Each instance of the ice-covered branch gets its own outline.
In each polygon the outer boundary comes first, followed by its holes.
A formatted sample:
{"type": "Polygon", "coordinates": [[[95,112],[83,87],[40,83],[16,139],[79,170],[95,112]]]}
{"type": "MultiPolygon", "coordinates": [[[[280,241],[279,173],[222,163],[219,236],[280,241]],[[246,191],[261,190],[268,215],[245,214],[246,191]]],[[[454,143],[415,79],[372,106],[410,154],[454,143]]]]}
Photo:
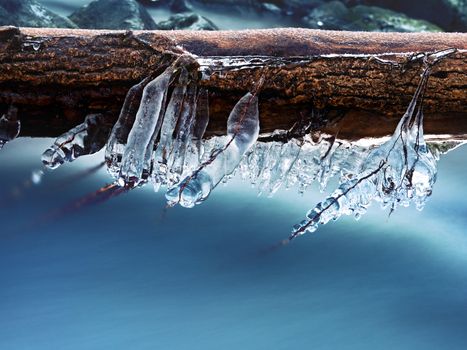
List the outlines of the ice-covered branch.
{"type": "MultiPolygon", "coordinates": [[[[433,185],[436,180],[436,160],[426,145],[423,134],[423,115],[422,108],[423,96],[431,70],[431,65],[424,70],[418,87],[406,112],[401,119],[393,135],[388,141],[372,150],[356,171],[342,176],[338,189],[308,212],[307,219],[294,226],[290,239],[307,232],[314,232],[320,224],[324,224],[343,215],[354,215],[358,219],[367,209],[373,200],[380,202],[383,208],[390,206],[392,212],[398,206],[408,206],[412,201],[420,211],[423,207],[426,200],[431,194],[433,185]]],[[[435,57],[431,64],[435,63],[439,58],[435,57]]]]}
{"type": "Polygon", "coordinates": [[[96,113],[110,114],[115,122],[128,89],[136,83],[151,75],[165,63],[171,63],[186,50],[196,56],[215,73],[200,82],[200,87],[210,90],[211,122],[207,130],[207,136],[220,135],[224,130],[224,122],[232,107],[251,86],[251,82],[263,74],[266,78],[261,101],[261,134],[290,128],[302,114],[308,116],[314,106],[350,116],[359,115],[369,126],[350,129],[352,137],[380,136],[374,128],[376,118],[389,133],[393,125],[386,120],[402,115],[408,102],[407,92],[412,93],[416,87],[415,77],[420,68],[420,62],[412,60],[414,53],[433,52],[448,48],[457,48],[458,52],[437,65],[426,93],[425,110],[427,133],[461,133],[467,130],[465,121],[466,105],[467,33],[371,33],[301,29],[297,28],[258,30],[202,32],[192,31],[104,31],[1,27],[0,32],[0,113],[4,113],[11,103],[18,107],[24,136],[57,136],[83,121],[86,115],[96,113]],[[408,62],[401,71],[395,64],[380,64],[381,60],[401,63],[408,62]],[[31,47],[30,42],[41,42],[37,52],[31,47]]]}
{"type": "MultiPolygon", "coordinates": [[[[167,188],[166,197],[170,206],[177,204],[189,208],[204,201],[221,181],[226,181],[237,171],[246,180],[257,186],[259,192],[272,195],[282,186],[288,187],[296,186],[302,194],[316,180],[323,191],[332,177],[339,177],[339,186],[332,194],[308,212],[306,219],[294,227],[290,239],[307,232],[314,232],[319,225],[341,216],[353,214],[357,218],[364,214],[372,201],[380,202],[383,207],[390,207],[391,212],[399,206],[408,206],[412,201],[420,210],[430,195],[436,178],[436,158],[425,143],[423,132],[423,99],[433,66],[447,56],[454,54],[457,50],[446,50],[430,55],[417,55],[413,60],[423,60],[424,68],[420,81],[410,102],[391,137],[384,141],[366,145],[338,139],[336,135],[325,134],[316,129],[313,118],[296,123],[289,131],[276,131],[269,138],[269,142],[258,142],[260,128],[259,101],[265,77],[261,75],[257,81],[252,78],[251,85],[257,87],[238,100],[228,116],[225,135],[205,138],[210,116],[209,93],[200,86],[205,72],[206,61],[189,54],[180,55],[173,63],[160,67],[157,76],[151,75],[129,90],[119,117],[108,139],[105,156],[109,172],[116,185],[127,190],[150,182],[156,191],[164,184],[167,188]]],[[[109,129],[99,128],[101,115],[87,116],[85,122],[59,137],[43,156],[43,163],[51,169],[82,155],[93,153],[102,147],[102,133],[109,129]]]]}

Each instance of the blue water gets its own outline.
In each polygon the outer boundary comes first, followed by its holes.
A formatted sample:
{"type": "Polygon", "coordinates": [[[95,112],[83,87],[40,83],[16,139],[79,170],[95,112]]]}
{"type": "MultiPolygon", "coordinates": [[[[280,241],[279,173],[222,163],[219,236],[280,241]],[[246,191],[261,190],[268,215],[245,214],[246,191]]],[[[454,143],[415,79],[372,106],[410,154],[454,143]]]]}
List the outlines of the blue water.
{"type": "Polygon", "coordinates": [[[441,159],[435,192],[422,213],[412,208],[396,211],[388,221],[386,213],[375,207],[357,223],[349,217],[326,225],[313,234],[300,237],[290,245],[274,250],[267,249],[288,235],[291,225],[299,221],[307,210],[323,197],[316,191],[302,197],[291,191],[281,191],[274,199],[257,198],[255,191],[238,180],[215,191],[208,201],[194,209],[173,208],[165,210],[162,194],[154,194],[151,188],[139,189],[112,199],[108,202],[57,215],[49,214],[110,181],[105,171],[71,181],[72,175],[99,162],[102,154],[78,161],[46,176],[39,187],[21,185],[39,164],[40,153],[51,140],[21,139],[6,145],[0,156],[0,221],[0,349],[5,350],[168,349],[467,349],[467,205],[466,200],[467,148],[459,148],[441,159]]]}

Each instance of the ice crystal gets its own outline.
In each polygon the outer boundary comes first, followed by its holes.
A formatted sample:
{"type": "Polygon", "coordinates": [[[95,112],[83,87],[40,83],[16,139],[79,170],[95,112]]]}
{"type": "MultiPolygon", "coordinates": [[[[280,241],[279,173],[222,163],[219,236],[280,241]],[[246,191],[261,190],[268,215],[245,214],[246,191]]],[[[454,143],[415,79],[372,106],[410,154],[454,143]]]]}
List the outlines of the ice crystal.
{"type": "Polygon", "coordinates": [[[239,166],[240,173],[242,178],[251,182],[257,188],[259,193],[271,196],[282,186],[286,188],[296,187],[300,193],[304,193],[313,182],[317,181],[323,191],[329,180],[336,175],[345,176],[354,172],[363,161],[369,149],[344,140],[336,140],[333,136],[324,137],[316,141],[309,135],[299,139],[292,139],[287,142],[257,142],[252,150],[239,166]]]}
{"type": "Polygon", "coordinates": [[[14,139],[19,135],[20,131],[21,124],[17,117],[17,107],[11,106],[6,114],[2,115],[0,119],[0,151],[6,143],[14,139]]]}
{"type": "Polygon", "coordinates": [[[429,67],[424,71],[419,85],[405,113],[401,119],[393,135],[388,141],[373,149],[355,170],[342,177],[339,187],[328,197],[317,205],[307,213],[307,218],[300,223],[294,226],[290,239],[307,232],[314,232],[320,224],[324,224],[343,215],[354,215],[358,219],[365,212],[372,201],[379,201],[384,208],[389,206],[392,212],[398,206],[408,206],[412,201],[420,211],[423,207],[427,198],[431,195],[433,185],[436,179],[436,160],[426,145],[423,135],[423,120],[422,103],[423,95],[430,72],[429,67]]]}
{"type": "Polygon", "coordinates": [[[51,169],[55,169],[66,162],[70,162],[81,156],[95,153],[103,148],[107,139],[108,129],[106,125],[105,117],[101,114],[91,114],[86,117],[84,122],[73,128],[67,132],[61,135],[55,140],[54,144],[47,149],[42,155],[42,161],[45,167],[51,169]]]}
{"type": "Polygon", "coordinates": [[[122,158],[128,139],[129,133],[134,123],[136,112],[138,109],[143,91],[144,88],[150,79],[146,78],[138,84],[132,87],[127,94],[118,119],[113,127],[106,145],[105,156],[108,171],[112,177],[117,178],[120,168],[122,158]]]}
{"type": "Polygon", "coordinates": [[[227,124],[227,137],[221,147],[215,148],[208,159],[204,162],[193,172],[177,185],[169,189],[166,194],[166,199],[172,204],[178,203],[183,206],[189,208],[203,201],[208,197],[210,193],[224,177],[230,175],[237,167],[245,154],[257,140],[259,132],[259,123],[258,100],[257,96],[250,93],[248,93],[240,99],[230,113],[227,124]]]}
{"type": "Polygon", "coordinates": [[[141,103],[136,115],[134,123],[128,135],[128,140],[123,155],[118,177],[118,181],[121,186],[127,186],[134,187],[147,177],[147,174],[143,176],[143,171],[149,172],[149,163],[151,160],[154,142],[161,126],[162,116],[164,113],[164,105],[170,81],[172,75],[171,68],[169,68],[145,86],[143,91],[141,103]]]}
{"type": "Polygon", "coordinates": [[[197,63],[194,57],[190,55],[183,55],[165,69],[162,73],[152,80],[146,79],[132,88],[128,93],[116,124],[113,129],[106,147],[106,161],[109,173],[123,187],[132,188],[150,181],[154,184],[156,191],[161,184],[166,184],[170,176],[173,176],[172,182],[177,182],[184,168],[186,151],[191,141],[195,120],[197,93],[197,63]]]}
{"type": "MultiPolygon", "coordinates": [[[[148,183],[152,184],[156,192],[162,185],[167,187],[166,198],[169,204],[190,208],[204,201],[219,183],[228,181],[235,172],[255,186],[260,194],[271,196],[281,188],[297,188],[300,193],[304,194],[313,182],[317,182],[323,192],[332,178],[338,181],[337,189],[308,212],[305,220],[294,226],[290,239],[307,232],[314,232],[319,226],[344,215],[354,215],[358,220],[374,200],[391,211],[414,202],[417,209],[422,209],[432,190],[436,177],[436,162],[438,153],[449,146],[441,145],[434,155],[425,142],[423,134],[423,95],[433,64],[452,51],[448,51],[429,56],[425,61],[426,66],[415,94],[392,136],[381,141],[368,143],[339,140],[336,136],[321,134],[313,129],[313,121],[306,121],[286,132],[276,131],[269,142],[258,142],[259,124],[258,92],[262,83],[262,78],[253,92],[247,92],[237,103],[228,116],[226,135],[206,139],[205,133],[209,120],[209,92],[199,88],[200,72],[206,72],[206,62],[190,55],[183,55],[172,64],[161,67],[156,78],[148,77],[129,90],[118,119],[111,132],[106,145],[105,158],[108,171],[115,181],[112,186],[126,190],[148,183]]],[[[61,135],[43,155],[43,164],[52,169],[81,155],[93,153],[103,146],[102,134],[107,129],[100,127],[100,115],[87,116],[84,123],[61,135]]],[[[6,138],[5,127],[0,130],[0,141],[6,138]]],[[[0,121],[0,127],[8,120],[3,117],[0,121]]],[[[39,173],[32,177],[40,182],[39,173]]]]}

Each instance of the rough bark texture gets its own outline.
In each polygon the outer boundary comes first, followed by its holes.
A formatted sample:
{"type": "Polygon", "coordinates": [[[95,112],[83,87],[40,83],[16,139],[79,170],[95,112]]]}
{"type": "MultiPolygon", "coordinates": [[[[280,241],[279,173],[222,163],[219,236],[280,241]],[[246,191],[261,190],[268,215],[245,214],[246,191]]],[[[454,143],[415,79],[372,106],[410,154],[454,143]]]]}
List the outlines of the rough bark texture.
{"type": "Polygon", "coordinates": [[[185,50],[203,58],[216,59],[225,63],[221,73],[214,65],[210,78],[200,82],[210,91],[210,116],[209,133],[224,133],[228,112],[239,97],[254,86],[262,75],[266,79],[260,94],[261,132],[290,128],[298,120],[313,120],[314,124],[331,132],[340,131],[340,137],[380,136],[389,133],[407,106],[418,83],[423,60],[411,60],[413,53],[424,52],[428,53],[451,48],[459,50],[437,64],[430,79],[424,102],[426,119],[426,131],[433,133],[467,134],[467,33],[376,33],[320,31],[303,29],[281,29],[211,32],[173,31],[114,31],[43,29],[4,27],[0,30],[0,112],[4,112],[11,103],[18,107],[23,128],[22,135],[41,136],[52,136],[64,131],[82,121],[86,114],[105,111],[112,118],[116,118],[126,93],[130,87],[185,50]],[[224,66],[235,55],[235,69],[224,66]],[[400,67],[383,63],[380,59],[402,63],[400,67]]]}

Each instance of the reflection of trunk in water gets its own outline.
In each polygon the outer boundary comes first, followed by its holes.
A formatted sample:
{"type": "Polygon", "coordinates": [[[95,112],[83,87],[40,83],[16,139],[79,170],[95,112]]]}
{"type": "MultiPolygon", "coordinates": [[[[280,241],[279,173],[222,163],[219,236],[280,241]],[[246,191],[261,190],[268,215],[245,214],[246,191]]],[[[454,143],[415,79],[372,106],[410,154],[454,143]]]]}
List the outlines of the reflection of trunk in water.
{"type": "Polygon", "coordinates": [[[110,175],[116,180],[117,185],[127,190],[151,182],[157,191],[162,184],[168,187],[166,196],[171,206],[177,203],[189,208],[205,200],[219,182],[228,180],[236,171],[257,186],[260,193],[273,194],[281,187],[297,187],[302,194],[312,182],[318,181],[323,191],[331,177],[339,176],[340,184],[336,192],[307,213],[307,219],[294,227],[291,239],[339,217],[343,214],[361,216],[373,200],[381,202],[383,207],[390,206],[391,212],[399,205],[406,206],[413,201],[420,210],[431,192],[436,176],[436,159],[424,141],[422,103],[424,93],[432,65],[454,51],[447,50],[425,57],[425,69],[415,95],[391,138],[378,145],[340,140],[333,136],[319,135],[306,128],[304,135],[267,142],[258,142],[259,125],[258,96],[259,82],[255,92],[244,95],[234,107],[227,121],[227,135],[202,140],[209,118],[206,92],[197,88],[200,68],[197,58],[184,54],[151,82],[148,77],[130,90],[119,117],[108,138],[94,138],[91,119],[58,138],[54,145],[44,154],[43,161],[46,166],[54,168],[66,161],[71,161],[78,156],[95,152],[107,142],[105,158],[110,175]]]}

